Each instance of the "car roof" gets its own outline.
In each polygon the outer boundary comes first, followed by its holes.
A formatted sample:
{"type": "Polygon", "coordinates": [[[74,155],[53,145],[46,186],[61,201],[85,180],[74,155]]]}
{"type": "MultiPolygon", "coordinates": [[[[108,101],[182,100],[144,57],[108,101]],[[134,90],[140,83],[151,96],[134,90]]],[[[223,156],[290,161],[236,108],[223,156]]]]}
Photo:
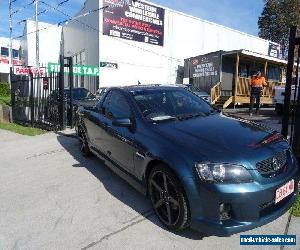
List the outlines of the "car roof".
{"type": "MultiPolygon", "coordinates": [[[[76,87],[72,89],[74,90],[83,89],[88,90],[86,88],[82,87],[76,87]]],[[[68,88],[64,88],[65,91],[69,91],[70,90],[69,86],[68,88]]]]}
{"type": "Polygon", "coordinates": [[[200,94],[204,95],[208,95],[208,93],[202,90],[196,90],[192,92],[200,94]]]}
{"type": "Polygon", "coordinates": [[[173,85],[169,85],[155,84],[150,85],[151,84],[147,85],[132,85],[132,86],[116,87],[111,89],[119,89],[123,90],[127,92],[137,91],[146,90],[159,90],[176,89],[184,86],[173,85]]]}

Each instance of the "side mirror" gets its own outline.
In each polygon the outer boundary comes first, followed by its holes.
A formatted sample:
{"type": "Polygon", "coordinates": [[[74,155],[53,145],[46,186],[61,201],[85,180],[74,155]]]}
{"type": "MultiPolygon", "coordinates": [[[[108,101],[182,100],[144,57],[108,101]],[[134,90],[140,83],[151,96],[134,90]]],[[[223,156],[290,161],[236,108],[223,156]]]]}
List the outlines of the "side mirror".
{"type": "Polygon", "coordinates": [[[105,107],[101,107],[98,109],[100,113],[104,115],[105,113],[105,107]]]}
{"type": "Polygon", "coordinates": [[[96,99],[96,95],[91,93],[88,95],[88,98],[92,99],[96,99]]]}
{"type": "Polygon", "coordinates": [[[113,126],[122,127],[132,127],[133,123],[132,122],[129,118],[125,118],[121,119],[117,119],[113,120],[112,124],[113,126]]]}

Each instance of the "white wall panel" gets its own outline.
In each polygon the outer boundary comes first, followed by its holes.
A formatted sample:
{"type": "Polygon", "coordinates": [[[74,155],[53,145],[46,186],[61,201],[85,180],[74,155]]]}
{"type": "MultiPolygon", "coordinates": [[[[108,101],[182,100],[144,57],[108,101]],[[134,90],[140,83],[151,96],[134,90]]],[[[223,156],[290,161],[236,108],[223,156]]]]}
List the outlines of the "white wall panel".
{"type": "MultiPolygon", "coordinates": [[[[40,65],[46,65],[50,62],[57,62],[59,57],[61,36],[61,27],[55,26],[57,25],[52,25],[47,23],[39,22],[39,59],[40,65]]],[[[28,20],[26,21],[25,32],[24,30],[25,35],[22,43],[26,46],[23,48],[25,51],[25,64],[29,66],[36,66],[36,35],[35,31],[36,29],[34,21],[28,20]]]]}
{"type": "MultiPolygon", "coordinates": [[[[164,47],[143,43],[120,39],[102,35],[102,23],[103,13],[101,10],[98,15],[93,14],[87,16],[81,20],[91,26],[99,28],[99,33],[96,32],[74,21],[66,25],[64,29],[65,39],[65,53],[75,54],[83,50],[87,50],[88,64],[98,65],[99,61],[118,63],[118,69],[100,68],[100,86],[125,85],[137,84],[138,81],[145,84],[152,83],[159,83],[166,84],[175,83],[177,73],[176,71],[179,65],[183,66],[184,59],[190,57],[215,51],[222,50],[228,51],[242,49],[253,51],[258,53],[267,54],[268,50],[269,42],[265,40],[219,25],[172,10],[165,8],[164,41],[164,47]]],[[[102,0],[87,0],[83,9],[79,14],[98,8],[97,6],[102,6],[102,0]]]]}

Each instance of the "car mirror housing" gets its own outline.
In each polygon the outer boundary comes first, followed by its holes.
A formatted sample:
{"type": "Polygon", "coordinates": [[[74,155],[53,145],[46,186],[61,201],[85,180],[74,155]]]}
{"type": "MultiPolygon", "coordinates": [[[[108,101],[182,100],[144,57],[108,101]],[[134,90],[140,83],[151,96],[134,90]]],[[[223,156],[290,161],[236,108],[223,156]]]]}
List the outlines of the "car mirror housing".
{"type": "Polygon", "coordinates": [[[96,95],[91,93],[88,95],[88,98],[92,99],[96,99],[96,95]]]}
{"type": "Polygon", "coordinates": [[[133,123],[132,122],[129,118],[124,118],[120,119],[117,119],[113,120],[112,124],[113,126],[122,127],[132,127],[133,123]]]}

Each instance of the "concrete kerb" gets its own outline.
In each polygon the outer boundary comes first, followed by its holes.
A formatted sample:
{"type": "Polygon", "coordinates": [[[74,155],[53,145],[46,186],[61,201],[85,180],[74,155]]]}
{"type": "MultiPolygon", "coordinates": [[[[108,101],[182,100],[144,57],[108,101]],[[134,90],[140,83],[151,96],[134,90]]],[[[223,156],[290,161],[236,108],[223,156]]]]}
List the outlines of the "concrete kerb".
{"type": "Polygon", "coordinates": [[[4,105],[0,105],[0,122],[12,122],[12,116],[11,107],[9,106],[4,105]]]}

